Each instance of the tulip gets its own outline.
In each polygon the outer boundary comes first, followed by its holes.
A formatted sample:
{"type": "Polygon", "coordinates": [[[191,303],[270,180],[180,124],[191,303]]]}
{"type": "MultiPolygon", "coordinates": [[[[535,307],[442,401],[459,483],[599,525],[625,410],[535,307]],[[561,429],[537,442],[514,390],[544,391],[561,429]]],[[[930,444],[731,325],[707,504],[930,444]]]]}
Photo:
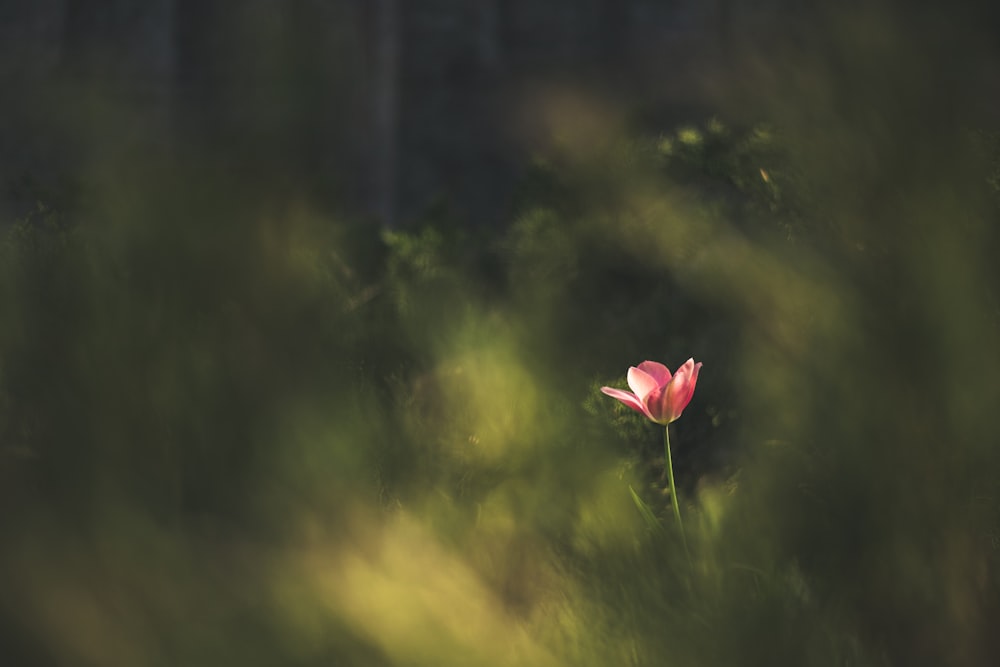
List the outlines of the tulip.
{"type": "MultiPolygon", "coordinates": [[[[673,510],[689,563],[691,559],[681,517],[673,469],[668,425],[679,418],[693,396],[701,364],[694,362],[693,358],[687,361],[672,375],[667,367],[657,362],[645,361],[629,369],[627,379],[631,392],[605,386],[601,388],[602,392],[618,400],[634,410],[643,414],[652,421],[664,426],[665,468],[667,473],[673,510]]],[[[648,511],[633,491],[633,497],[640,509],[648,511]]]]}
{"type": "Polygon", "coordinates": [[[614,398],[658,424],[666,425],[679,418],[693,396],[701,364],[689,359],[672,375],[667,367],[657,362],[645,361],[629,369],[627,379],[631,392],[605,386],[600,389],[605,394],[614,398]]]}

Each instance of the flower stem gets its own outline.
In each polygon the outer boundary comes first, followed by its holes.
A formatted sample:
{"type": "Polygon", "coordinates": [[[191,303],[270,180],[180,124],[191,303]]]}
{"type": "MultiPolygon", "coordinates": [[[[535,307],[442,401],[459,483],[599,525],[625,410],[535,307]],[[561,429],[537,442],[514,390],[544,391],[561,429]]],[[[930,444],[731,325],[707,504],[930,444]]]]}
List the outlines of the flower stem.
{"type": "Polygon", "coordinates": [[[665,442],[666,467],[667,471],[671,498],[674,514],[682,539],[685,551],[690,562],[690,554],[682,521],[680,511],[678,496],[675,483],[673,470],[669,434],[669,426],[664,426],[665,442]]]}

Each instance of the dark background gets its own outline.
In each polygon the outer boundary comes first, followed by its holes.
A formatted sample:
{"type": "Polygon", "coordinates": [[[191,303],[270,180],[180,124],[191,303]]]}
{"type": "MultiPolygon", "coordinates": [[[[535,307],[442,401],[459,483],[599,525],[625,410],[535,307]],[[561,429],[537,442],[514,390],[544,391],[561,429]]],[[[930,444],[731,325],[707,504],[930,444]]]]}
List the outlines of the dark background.
{"type": "Polygon", "coordinates": [[[304,194],[315,200],[368,213],[388,224],[406,224],[443,199],[473,221],[499,222],[508,215],[510,194],[526,163],[566,118],[552,119],[551,107],[560,97],[598,100],[629,124],[657,128],[703,117],[720,97],[745,59],[822,27],[822,12],[808,12],[807,3],[662,0],[486,0],[464,1],[278,0],[30,1],[5,0],[0,18],[5,102],[0,120],[3,159],[0,175],[16,205],[18,180],[28,178],[43,185],[72,177],[91,162],[130,145],[153,161],[181,146],[222,155],[249,179],[268,182],[267,191],[304,194]]]}
{"type": "Polygon", "coordinates": [[[15,665],[852,665],[997,665],[1000,612],[1000,273],[1000,90],[997,9],[991,3],[491,0],[0,1],[0,663],[15,665]],[[670,428],[687,549],[666,489],[662,429],[600,393],[645,358],[676,367],[691,356],[704,364],[692,403],[670,428]]]}

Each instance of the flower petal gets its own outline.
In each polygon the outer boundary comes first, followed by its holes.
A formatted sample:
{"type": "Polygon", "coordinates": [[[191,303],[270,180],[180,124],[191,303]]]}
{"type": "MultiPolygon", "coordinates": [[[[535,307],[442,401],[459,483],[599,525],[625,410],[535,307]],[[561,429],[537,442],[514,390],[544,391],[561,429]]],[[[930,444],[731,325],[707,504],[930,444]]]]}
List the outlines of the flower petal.
{"type": "Polygon", "coordinates": [[[675,419],[679,417],[682,412],[690,402],[693,396],[701,363],[696,363],[690,358],[677,372],[667,389],[667,402],[675,419]]]}
{"type": "Polygon", "coordinates": [[[669,384],[664,387],[658,387],[646,397],[644,413],[653,421],[661,425],[665,425],[675,420],[678,415],[674,415],[671,408],[669,389],[671,385],[669,384]]]}
{"type": "Polygon", "coordinates": [[[694,366],[688,381],[689,390],[685,405],[690,402],[695,390],[698,377],[702,363],[698,361],[694,366]]]}
{"type": "Polygon", "coordinates": [[[667,367],[661,363],[647,360],[638,365],[638,369],[644,372],[655,380],[658,386],[665,386],[671,379],[671,373],[667,367]]]}
{"type": "Polygon", "coordinates": [[[694,369],[695,363],[692,357],[676,370],[675,379],[679,385],[686,385],[694,369]]]}
{"type": "Polygon", "coordinates": [[[601,388],[601,392],[618,400],[635,411],[639,412],[652,419],[652,417],[641,400],[633,394],[619,389],[605,386],[601,388]]]}
{"type": "Polygon", "coordinates": [[[660,385],[653,376],[641,369],[636,367],[630,367],[627,376],[628,385],[640,401],[644,400],[646,396],[660,385]]]}

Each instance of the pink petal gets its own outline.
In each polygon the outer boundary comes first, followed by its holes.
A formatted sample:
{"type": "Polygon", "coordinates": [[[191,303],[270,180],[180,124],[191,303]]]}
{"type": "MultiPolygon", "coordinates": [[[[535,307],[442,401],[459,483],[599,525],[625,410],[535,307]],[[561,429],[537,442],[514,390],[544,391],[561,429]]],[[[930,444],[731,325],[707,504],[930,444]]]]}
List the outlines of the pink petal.
{"type": "Polygon", "coordinates": [[[635,367],[630,367],[627,376],[628,385],[640,401],[644,400],[646,396],[660,385],[655,378],[642,369],[635,367]]]}
{"type": "Polygon", "coordinates": [[[689,359],[677,372],[667,389],[667,401],[674,419],[678,418],[690,402],[693,396],[701,363],[695,364],[693,359],[689,359]]]}
{"type": "Polygon", "coordinates": [[[657,362],[647,360],[638,365],[638,369],[644,372],[655,380],[658,386],[665,386],[671,379],[671,373],[665,365],[657,362]]]}
{"type": "Polygon", "coordinates": [[[678,386],[686,386],[691,375],[694,369],[694,363],[693,359],[688,359],[682,366],[678,368],[675,374],[674,379],[678,386]]]}
{"type": "Polygon", "coordinates": [[[678,415],[673,414],[671,406],[669,388],[673,385],[669,384],[665,387],[659,387],[652,392],[646,397],[645,404],[646,410],[644,411],[650,419],[659,424],[665,425],[675,420],[678,415]]]}
{"type": "Polygon", "coordinates": [[[689,390],[689,394],[687,398],[687,402],[689,402],[693,396],[695,389],[698,377],[702,364],[703,363],[699,362],[695,364],[688,382],[689,390]]]}
{"type": "Polygon", "coordinates": [[[601,387],[602,393],[615,398],[627,406],[638,412],[639,412],[652,419],[652,417],[641,400],[632,393],[610,387],[601,387]]]}

